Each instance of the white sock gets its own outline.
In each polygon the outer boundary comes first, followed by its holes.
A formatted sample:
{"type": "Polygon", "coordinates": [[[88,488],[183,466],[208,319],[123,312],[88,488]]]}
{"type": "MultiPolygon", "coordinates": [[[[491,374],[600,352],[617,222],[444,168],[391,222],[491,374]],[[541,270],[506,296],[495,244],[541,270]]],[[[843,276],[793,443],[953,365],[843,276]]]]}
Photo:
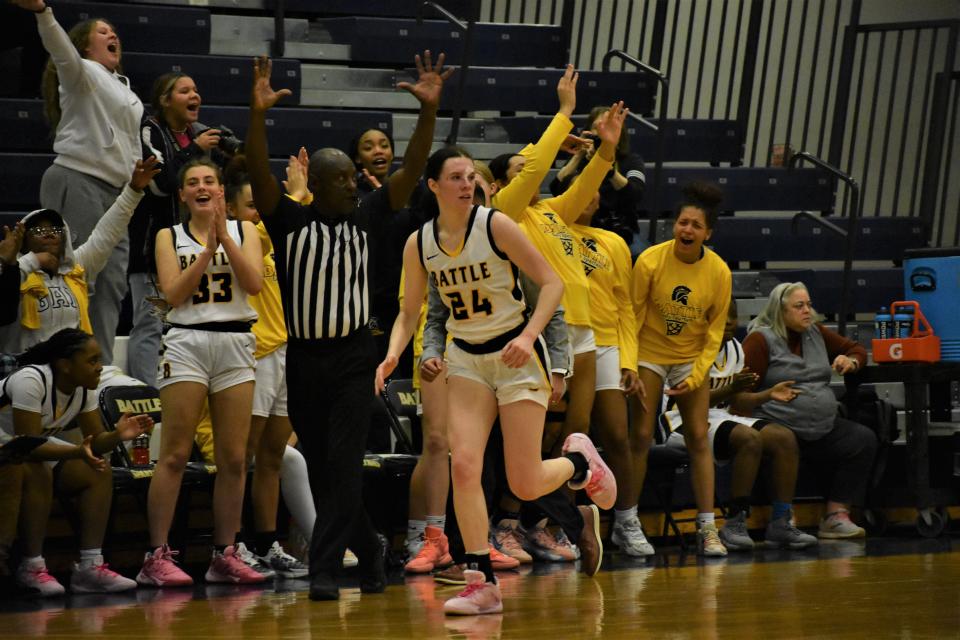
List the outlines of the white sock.
{"type": "Polygon", "coordinates": [[[425,525],[428,526],[437,528],[443,531],[445,527],[445,515],[427,515],[426,518],[425,525]]]}
{"type": "Polygon", "coordinates": [[[712,512],[707,512],[703,513],[698,513],[696,517],[696,523],[698,530],[708,525],[715,526],[715,514],[712,512]]]}
{"type": "Polygon", "coordinates": [[[614,513],[616,523],[625,523],[637,519],[637,505],[629,509],[623,510],[616,509],[614,513]]]}
{"type": "Polygon", "coordinates": [[[82,570],[96,565],[102,556],[102,548],[96,548],[94,549],[80,549],[80,559],[79,566],[82,570]]]}
{"type": "Polygon", "coordinates": [[[424,533],[425,528],[427,525],[427,520],[416,520],[410,519],[408,522],[406,542],[412,542],[420,538],[424,533]]]}
{"type": "Polygon", "coordinates": [[[295,448],[287,445],[282,460],[280,474],[280,486],[285,504],[297,526],[308,540],[312,534],[316,518],[316,508],[310,488],[306,462],[302,454],[295,448]]]}

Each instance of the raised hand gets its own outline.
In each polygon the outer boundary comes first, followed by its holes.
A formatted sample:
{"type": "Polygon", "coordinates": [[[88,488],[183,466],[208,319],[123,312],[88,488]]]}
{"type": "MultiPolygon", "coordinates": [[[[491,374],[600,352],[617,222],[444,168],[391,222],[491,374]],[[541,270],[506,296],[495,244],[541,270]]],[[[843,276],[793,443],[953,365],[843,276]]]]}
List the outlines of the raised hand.
{"type": "Polygon", "coordinates": [[[44,0],[10,0],[11,3],[21,8],[38,13],[44,11],[46,7],[44,0]]]}
{"type": "Polygon", "coordinates": [[[222,245],[229,236],[226,223],[227,221],[225,200],[222,191],[219,194],[215,195],[213,200],[214,204],[214,215],[212,224],[215,229],[218,243],[222,245]]]}
{"type": "Polygon", "coordinates": [[[292,95],[291,91],[287,89],[274,90],[271,86],[272,61],[267,56],[254,58],[253,84],[251,90],[250,106],[252,110],[264,112],[270,109],[283,97],[292,95]]]}
{"type": "Polygon", "coordinates": [[[423,105],[436,108],[439,104],[443,84],[452,74],[454,70],[450,68],[443,70],[443,63],[445,59],[445,53],[440,53],[435,66],[432,61],[431,51],[425,50],[422,59],[420,55],[415,55],[415,62],[418,74],[418,79],[416,83],[398,82],[396,88],[408,91],[423,105]]]}
{"type": "Polygon", "coordinates": [[[625,108],[622,101],[613,104],[609,110],[601,117],[597,123],[597,134],[603,143],[611,144],[615,147],[619,141],[623,124],[629,109],[625,108]]]}
{"type": "Polygon", "coordinates": [[[576,86],[578,81],[579,75],[575,70],[573,64],[568,64],[563,75],[558,83],[557,91],[559,102],[559,112],[569,117],[574,113],[576,102],[576,86]]]}
{"type": "Polygon", "coordinates": [[[297,156],[289,156],[288,163],[286,170],[287,180],[282,182],[284,188],[289,195],[295,200],[302,203],[307,199],[310,194],[307,184],[307,177],[308,173],[309,159],[305,148],[302,146],[297,156]]]}
{"type": "Polygon", "coordinates": [[[155,176],[161,172],[158,166],[158,161],[155,156],[151,156],[144,160],[138,160],[131,176],[130,187],[137,191],[141,191],[148,186],[155,176]]]}
{"type": "Polygon", "coordinates": [[[363,168],[362,173],[367,182],[372,186],[374,190],[382,188],[381,182],[365,168],[363,168]]]}
{"type": "Polygon", "coordinates": [[[143,433],[148,433],[153,430],[154,422],[150,416],[145,414],[133,415],[129,413],[124,413],[115,426],[115,431],[119,434],[121,441],[127,441],[132,440],[143,433]]]}
{"type": "Polygon", "coordinates": [[[568,133],[563,143],[561,143],[561,150],[568,153],[573,154],[578,153],[582,154],[592,143],[589,139],[571,134],[568,133]]]}
{"type": "Polygon", "coordinates": [[[17,260],[25,233],[25,229],[22,222],[18,221],[14,226],[12,230],[7,226],[3,226],[3,240],[0,240],[0,263],[11,265],[16,264],[17,260]]]}

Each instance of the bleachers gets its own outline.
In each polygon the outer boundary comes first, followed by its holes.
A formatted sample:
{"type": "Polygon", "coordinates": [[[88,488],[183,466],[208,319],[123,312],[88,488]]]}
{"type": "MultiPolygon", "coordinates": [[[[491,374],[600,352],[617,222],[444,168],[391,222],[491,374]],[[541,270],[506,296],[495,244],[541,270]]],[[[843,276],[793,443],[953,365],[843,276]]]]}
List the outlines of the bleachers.
{"type": "MultiPolygon", "coordinates": [[[[125,52],[123,56],[125,73],[130,77],[133,89],[148,103],[153,82],[158,76],[171,71],[182,72],[192,77],[203,95],[207,95],[207,101],[214,104],[248,105],[252,75],[252,61],[250,57],[137,53],[125,52]]],[[[273,62],[273,78],[277,85],[291,90],[293,95],[285,99],[285,105],[295,105],[300,101],[301,73],[299,60],[279,59],[273,62]]]]}
{"type": "Polygon", "coordinates": [[[104,17],[112,23],[121,39],[123,50],[178,54],[207,54],[210,50],[211,22],[209,9],[182,7],[167,7],[127,5],[115,3],[87,2],[71,0],[59,0],[54,7],[56,17],[61,24],[67,26],[87,19],[104,17]]]}
{"type": "MultiPolygon", "coordinates": [[[[290,14],[327,15],[357,15],[387,17],[411,17],[416,15],[422,0],[364,0],[360,2],[353,0],[324,0],[320,3],[316,0],[284,0],[285,11],[290,14]]],[[[476,20],[479,16],[479,4],[472,0],[443,0],[441,4],[449,11],[459,18],[476,20]]],[[[271,12],[276,6],[275,0],[264,0],[264,7],[271,12]]],[[[426,17],[431,17],[429,13],[426,17]]]]}
{"type": "MultiPolygon", "coordinates": [[[[464,36],[454,26],[445,21],[425,20],[420,24],[410,19],[353,16],[338,18],[325,18],[314,22],[313,26],[324,29],[334,43],[350,45],[352,62],[397,65],[409,64],[414,55],[428,49],[434,52],[444,52],[449,63],[458,64],[462,63],[464,36]]],[[[475,23],[473,35],[473,56],[470,63],[480,63],[487,66],[513,66],[519,64],[530,67],[562,67],[565,61],[560,26],[536,25],[475,23]]]]}

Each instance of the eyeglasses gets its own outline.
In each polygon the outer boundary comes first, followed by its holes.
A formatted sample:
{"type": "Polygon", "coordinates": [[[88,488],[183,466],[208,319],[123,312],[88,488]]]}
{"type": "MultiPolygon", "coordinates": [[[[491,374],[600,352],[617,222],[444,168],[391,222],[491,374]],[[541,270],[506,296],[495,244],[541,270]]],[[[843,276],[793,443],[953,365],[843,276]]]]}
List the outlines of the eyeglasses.
{"type": "Polygon", "coordinates": [[[787,305],[798,311],[806,307],[812,310],[813,308],[812,303],[808,301],[800,301],[787,305]]]}
{"type": "Polygon", "coordinates": [[[32,236],[45,236],[49,235],[60,236],[64,234],[64,227],[60,226],[39,226],[28,229],[32,236]]]}

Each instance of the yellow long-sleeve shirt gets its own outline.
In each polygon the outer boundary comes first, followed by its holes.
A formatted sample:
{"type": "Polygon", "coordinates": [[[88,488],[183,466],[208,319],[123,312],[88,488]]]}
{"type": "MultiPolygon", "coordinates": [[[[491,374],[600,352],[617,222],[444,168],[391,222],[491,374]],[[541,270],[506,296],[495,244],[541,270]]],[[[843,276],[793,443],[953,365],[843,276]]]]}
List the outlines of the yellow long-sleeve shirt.
{"type": "Polygon", "coordinates": [[[630,299],[632,288],[632,270],[630,250],[623,239],[618,234],[602,229],[576,224],[570,228],[580,236],[586,246],[604,258],[605,263],[591,273],[589,278],[590,294],[590,318],[597,346],[614,346],[619,348],[621,369],[637,370],[636,355],[638,351],[636,321],[630,299]]]}
{"type": "Polygon", "coordinates": [[[526,159],[524,168],[509,184],[494,195],[492,205],[518,223],[527,236],[545,258],[564,283],[563,304],[566,322],[571,325],[590,326],[590,301],[587,274],[601,265],[602,259],[573,233],[569,227],[587,207],[612,165],[612,161],[606,160],[596,153],[576,182],[562,195],[531,204],[561,145],[572,127],[570,120],[561,114],[557,114],[537,143],[520,152],[526,159]]]}
{"type": "Polygon", "coordinates": [[[695,389],[704,381],[720,347],[732,289],[732,276],[726,263],[713,251],[704,247],[701,259],[692,264],[681,261],[674,254],[674,239],[649,248],[638,258],[633,270],[633,302],[638,334],[638,359],[658,364],[695,363],[687,384],[695,389]]]}
{"type": "Polygon", "coordinates": [[[256,226],[261,241],[264,271],[263,286],[258,294],[248,297],[248,301],[258,314],[258,319],[252,328],[256,341],[255,357],[259,359],[271,353],[287,342],[287,337],[284,316],[273,253],[273,247],[264,225],[261,221],[256,226]]]}

